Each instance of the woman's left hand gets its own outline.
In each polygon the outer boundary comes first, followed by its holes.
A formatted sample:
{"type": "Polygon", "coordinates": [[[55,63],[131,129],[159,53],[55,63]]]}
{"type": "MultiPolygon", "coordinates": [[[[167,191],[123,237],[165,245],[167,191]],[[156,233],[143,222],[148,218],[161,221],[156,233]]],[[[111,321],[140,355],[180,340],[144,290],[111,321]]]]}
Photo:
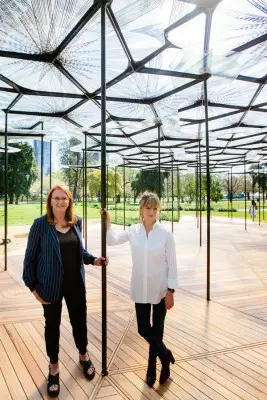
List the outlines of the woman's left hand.
{"type": "Polygon", "coordinates": [[[171,309],[174,305],[174,297],[173,293],[168,291],[166,295],[164,301],[165,299],[165,306],[167,310],[171,309]]]}
{"type": "Polygon", "coordinates": [[[105,260],[105,264],[107,267],[109,260],[106,256],[106,258],[101,256],[97,258],[94,260],[94,265],[97,266],[102,266],[102,260],[105,260]]]}

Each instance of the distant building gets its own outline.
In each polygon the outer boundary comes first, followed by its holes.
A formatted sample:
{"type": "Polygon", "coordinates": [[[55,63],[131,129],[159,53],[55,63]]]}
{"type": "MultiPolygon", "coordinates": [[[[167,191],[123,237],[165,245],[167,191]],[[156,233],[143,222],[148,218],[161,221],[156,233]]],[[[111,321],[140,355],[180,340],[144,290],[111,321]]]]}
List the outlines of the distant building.
{"type": "MultiPolygon", "coordinates": [[[[43,150],[44,148],[43,157],[43,175],[47,177],[50,173],[50,143],[44,140],[43,145],[43,150]]],[[[33,145],[34,153],[36,161],[37,168],[40,174],[41,170],[41,140],[33,140],[33,145]]]]}

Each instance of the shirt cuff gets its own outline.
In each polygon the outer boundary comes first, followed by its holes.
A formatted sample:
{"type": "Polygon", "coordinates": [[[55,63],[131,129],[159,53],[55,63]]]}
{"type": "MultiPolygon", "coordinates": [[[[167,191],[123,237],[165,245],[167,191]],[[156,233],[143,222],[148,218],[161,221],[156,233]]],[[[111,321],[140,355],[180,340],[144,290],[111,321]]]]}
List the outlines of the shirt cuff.
{"type": "Polygon", "coordinates": [[[177,279],[172,279],[168,278],[168,288],[172,289],[176,289],[178,287],[178,283],[177,279]]]}

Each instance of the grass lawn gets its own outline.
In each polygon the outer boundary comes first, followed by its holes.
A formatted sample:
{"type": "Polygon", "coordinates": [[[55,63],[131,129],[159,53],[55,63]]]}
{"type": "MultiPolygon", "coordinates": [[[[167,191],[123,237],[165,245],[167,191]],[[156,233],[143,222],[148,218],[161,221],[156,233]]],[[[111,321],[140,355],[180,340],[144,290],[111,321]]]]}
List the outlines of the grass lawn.
{"type": "MultiPolygon", "coordinates": [[[[21,204],[17,205],[8,205],[8,221],[9,225],[31,225],[34,219],[40,216],[40,204],[21,204]]],[[[241,200],[237,201],[233,201],[233,208],[238,210],[237,212],[233,212],[233,218],[245,218],[245,202],[241,200]]],[[[211,211],[211,216],[229,217],[227,211],[223,212],[216,211],[219,208],[227,209],[227,201],[222,201],[212,205],[215,211],[211,211]]],[[[126,217],[138,218],[139,213],[137,205],[127,204],[126,207],[130,209],[126,211],[126,217]]],[[[88,206],[88,219],[100,219],[98,204],[97,207],[88,206]]],[[[123,217],[123,204],[118,204],[117,217],[122,220],[123,217]]],[[[81,216],[83,215],[82,204],[75,205],[75,211],[77,215],[81,216]]],[[[0,205],[0,226],[4,224],[4,209],[3,205],[0,205]]],[[[187,215],[192,216],[196,215],[195,211],[187,211],[181,210],[179,215],[183,216],[187,215]]],[[[111,205],[110,215],[113,222],[115,221],[115,215],[114,206],[111,205]]],[[[167,204],[162,204],[163,212],[161,213],[168,214],[169,219],[171,219],[171,211],[164,211],[167,204]]],[[[247,218],[249,218],[248,210],[250,202],[248,200],[247,205],[247,218]]],[[[177,211],[175,208],[174,213],[174,221],[177,217],[177,211]]],[[[267,204],[265,207],[265,218],[267,215],[267,204]]],[[[203,211],[202,215],[205,216],[207,212],[203,211]]],[[[45,204],[43,204],[43,209],[45,213],[45,204]]],[[[194,207],[194,203],[189,206],[194,207]]],[[[261,206],[261,216],[262,214],[262,204],[261,206]]],[[[169,202],[169,207],[172,205],[169,202]]]]}

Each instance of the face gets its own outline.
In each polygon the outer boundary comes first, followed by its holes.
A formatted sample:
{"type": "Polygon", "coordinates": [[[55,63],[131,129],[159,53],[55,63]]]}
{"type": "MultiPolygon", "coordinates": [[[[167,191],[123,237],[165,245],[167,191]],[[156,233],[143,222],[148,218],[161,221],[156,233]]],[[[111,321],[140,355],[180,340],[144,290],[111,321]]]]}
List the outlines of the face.
{"type": "Polygon", "coordinates": [[[144,221],[150,222],[154,222],[157,220],[159,212],[159,207],[155,206],[146,205],[142,207],[142,213],[144,221]]]}
{"type": "Polygon", "coordinates": [[[54,214],[57,213],[65,213],[69,205],[69,200],[67,195],[63,190],[59,189],[55,189],[52,194],[51,202],[51,206],[54,214]]]}

